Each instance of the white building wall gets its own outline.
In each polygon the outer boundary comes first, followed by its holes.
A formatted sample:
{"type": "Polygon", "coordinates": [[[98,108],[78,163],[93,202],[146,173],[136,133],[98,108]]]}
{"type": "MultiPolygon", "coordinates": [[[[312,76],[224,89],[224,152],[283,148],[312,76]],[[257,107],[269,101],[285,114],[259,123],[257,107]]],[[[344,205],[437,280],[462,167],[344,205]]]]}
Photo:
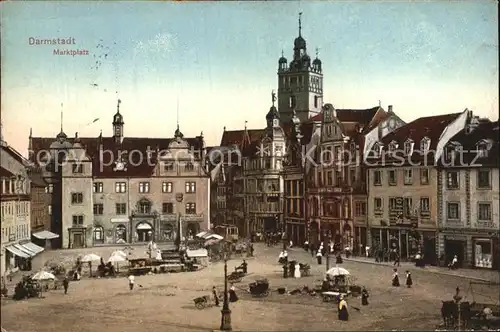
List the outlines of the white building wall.
{"type": "Polygon", "coordinates": [[[491,179],[491,189],[478,189],[477,183],[478,179],[478,173],[481,169],[472,169],[470,178],[471,194],[471,226],[474,228],[483,228],[480,222],[478,225],[478,216],[479,214],[478,209],[479,203],[492,203],[492,223],[489,227],[493,230],[498,230],[500,225],[499,222],[500,211],[499,180],[499,168],[489,168],[491,179]]]}

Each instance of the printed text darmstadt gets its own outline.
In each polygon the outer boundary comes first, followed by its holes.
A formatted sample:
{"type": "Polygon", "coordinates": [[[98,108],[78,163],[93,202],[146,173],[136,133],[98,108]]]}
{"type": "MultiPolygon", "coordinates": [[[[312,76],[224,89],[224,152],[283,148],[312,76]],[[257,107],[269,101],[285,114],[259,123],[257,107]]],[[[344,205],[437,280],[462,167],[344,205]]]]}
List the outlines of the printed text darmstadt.
{"type": "Polygon", "coordinates": [[[53,55],[67,55],[72,56],[89,55],[89,51],[85,49],[73,48],[69,48],[73,45],[76,45],[76,41],[74,37],[62,38],[42,38],[28,37],[28,44],[31,46],[57,45],[65,46],[68,48],[57,48],[53,49],[53,55]]]}

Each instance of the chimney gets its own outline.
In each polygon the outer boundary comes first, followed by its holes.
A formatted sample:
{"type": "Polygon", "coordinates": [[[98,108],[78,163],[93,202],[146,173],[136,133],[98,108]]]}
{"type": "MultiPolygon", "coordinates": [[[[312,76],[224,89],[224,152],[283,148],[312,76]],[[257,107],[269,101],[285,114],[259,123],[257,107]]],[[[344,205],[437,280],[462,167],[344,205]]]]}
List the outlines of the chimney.
{"type": "Polygon", "coordinates": [[[388,111],[389,113],[393,113],[393,105],[388,105],[388,111]]]}

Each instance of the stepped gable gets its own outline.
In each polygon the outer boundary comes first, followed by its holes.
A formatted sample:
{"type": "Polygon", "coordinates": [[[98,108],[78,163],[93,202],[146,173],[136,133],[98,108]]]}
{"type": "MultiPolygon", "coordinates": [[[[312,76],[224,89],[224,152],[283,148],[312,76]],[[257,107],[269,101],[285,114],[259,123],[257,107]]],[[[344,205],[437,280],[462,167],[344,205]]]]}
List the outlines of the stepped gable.
{"type": "MultiPolygon", "coordinates": [[[[157,161],[157,150],[162,151],[166,150],[170,142],[175,138],[154,138],[124,137],[121,144],[117,144],[114,137],[79,137],[80,142],[91,160],[93,165],[93,176],[105,178],[120,177],[151,177],[157,161]],[[117,161],[120,154],[126,163],[126,169],[121,171],[115,171],[115,166],[114,161],[117,161]]],[[[34,156],[32,161],[38,163],[43,159],[43,155],[50,152],[50,146],[55,140],[55,138],[41,137],[32,137],[32,145],[34,156]]],[[[195,137],[193,138],[184,138],[194,151],[201,151],[202,145],[202,141],[201,137],[195,137]]],[[[69,143],[74,144],[74,138],[66,138],[69,143]]]]}
{"type": "MultiPolygon", "coordinates": [[[[435,151],[441,135],[448,125],[458,118],[462,113],[446,114],[419,118],[397,129],[384,137],[381,141],[383,145],[383,152],[380,157],[375,157],[372,152],[368,158],[373,160],[382,159],[389,163],[393,163],[400,165],[411,160],[412,163],[420,163],[424,162],[428,164],[434,163],[434,159],[435,151]],[[427,154],[420,150],[420,145],[423,138],[431,139],[427,154]],[[404,144],[408,141],[414,142],[411,153],[411,157],[404,154],[404,144]],[[389,146],[393,143],[397,144],[396,155],[389,153],[389,146]]],[[[373,148],[378,148],[377,142],[373,148]]]]}
{"type": "MultiPolygon", "coordinates": [[[[480,122],[477,127],[471,132],[467,132],[467,129],[464,129],[452,138],[451,137],[450,142],[459,142],[463,151],[462,157],[458,161],[467,165],[498,167],[500,164],[500,153],[499,120],[493,122],[489,121],[480,122]],[[478,143],[482,142],[486,144],[488,151],[486,155],[482,156],[478,156],[478,143]]],[[[442,161],[440,157],[440,163],[442,161]]]]}

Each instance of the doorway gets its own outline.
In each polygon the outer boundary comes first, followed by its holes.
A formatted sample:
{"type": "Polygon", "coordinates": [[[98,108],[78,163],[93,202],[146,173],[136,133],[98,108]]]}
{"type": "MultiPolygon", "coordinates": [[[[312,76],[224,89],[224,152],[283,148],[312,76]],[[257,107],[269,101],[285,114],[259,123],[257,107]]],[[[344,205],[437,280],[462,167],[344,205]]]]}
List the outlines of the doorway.
{"type": "Polygon", "coordinates": [[[83,248],[83,235],[80,233],[75,233],[77,234],[73,234],[73,248],[83,248]]]}
{"type": "Polygon", "coordinates": [[[149,242],[153,240],[153,228],[149,223],[145,222],[141,222],[136,226],[137,240],[139,242],[149,242]]]}
{"type": "Polygon", "coordinates": [[[457,254],[459,268],[460,267],[462,267],[465,257],[466,241],[462,240],[459,240],[445,239],[445,264],[447,264],[451,262],[455,254],[456,256],[457,254]]]}

